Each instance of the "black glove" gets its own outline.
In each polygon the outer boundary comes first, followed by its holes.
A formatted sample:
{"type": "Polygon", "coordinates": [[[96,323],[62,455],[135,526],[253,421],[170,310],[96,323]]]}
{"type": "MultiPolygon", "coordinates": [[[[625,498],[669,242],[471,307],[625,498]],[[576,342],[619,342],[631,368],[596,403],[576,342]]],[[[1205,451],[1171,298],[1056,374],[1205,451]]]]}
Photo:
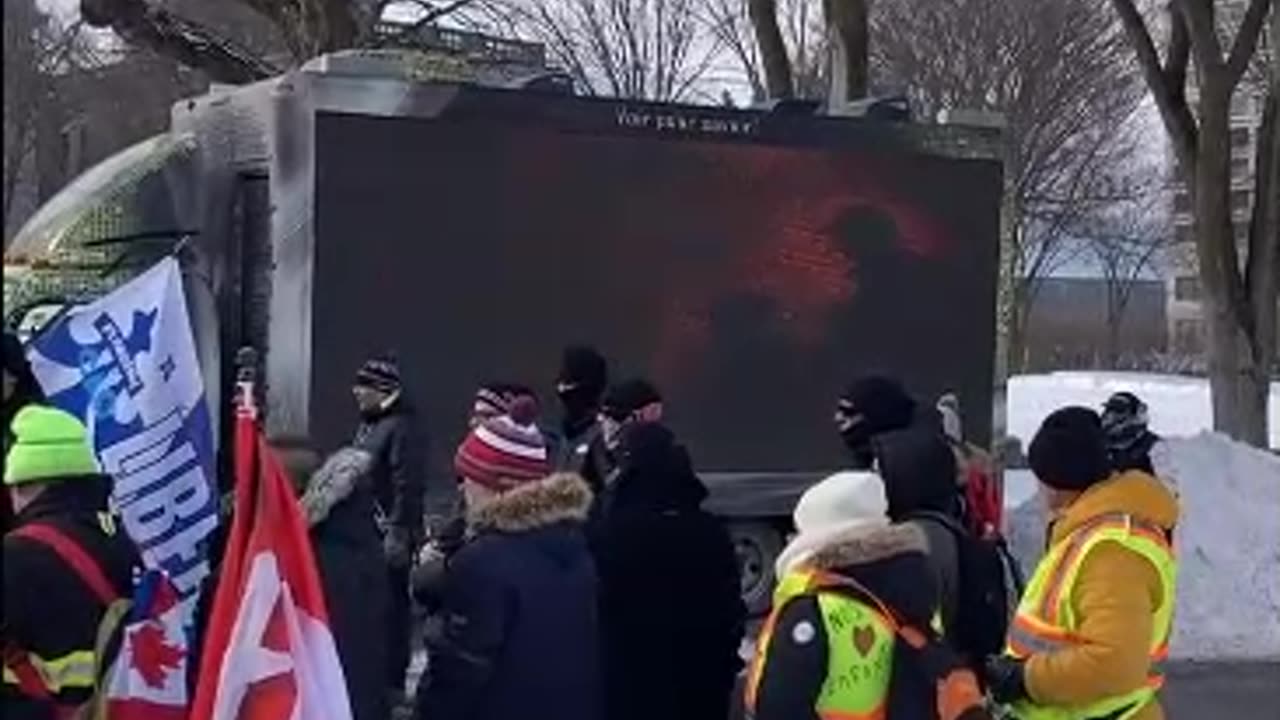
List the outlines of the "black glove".
{"type": "Polygon", "coordinates": [[[991,656],[984,663],[984,675],[988,689],[995,700],[1001,704],[1010,703],[1029,698],[1025,683],[1024,660],[1006,656],[991,656]]]}

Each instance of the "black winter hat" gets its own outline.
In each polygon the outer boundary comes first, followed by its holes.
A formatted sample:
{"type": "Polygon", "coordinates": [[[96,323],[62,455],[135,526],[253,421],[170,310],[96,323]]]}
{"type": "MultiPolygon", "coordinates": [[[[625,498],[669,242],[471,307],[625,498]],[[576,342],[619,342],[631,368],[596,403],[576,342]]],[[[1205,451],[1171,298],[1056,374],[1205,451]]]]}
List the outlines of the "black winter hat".
{"type": "Polygon", "coordinates": [[[1029,446],[1028,461],[1038,480],[1051,487],[1062,490],[1082,491],[1107,478],[1111,474],[1100,416],[1094,411],[1086,407],[1070,406],[1059,409],[1046,418],[1029,446]]]}
{"type": "Polygon", "coordinates": [[[956,456],[943,435],[928,424],[919,424],[906,429],[881,434],[872,441],[878,470],[884,483],[889,517],[898,522],[914,512],[929,511],[953,515],[959,511],[959,492],[956,456]]]}
{"type": "Polygon", "coordinates": [[[397,361],[390,355],[374,356],[365,361],[356,374],[355,385],[374,389],[390,394],[401,389],[401,377],[397,361]]]}
{"type": "Polygon", "coordinates": [[[589,346],[570,346],[564,350],[557,382],[561,387],[561,395],[569,388],[590,396],[597,398],[603,393],[608,383],[607,361],[597,350],[589,346]]]}
{"type": "Polygon", "coordinates": [[[912,424],[915,413],[916,403],[898,381],[884,376],[871,375],[855,380],[838,399],[836,415],[837,428],[847,444],[852,447],[865,444],[873,437],[882,433],[906,428],[912,424]]]}
{"type": "Polygon", "coordinates": [[[604,398],[602,405],[601,412],[612,419],[619,421],[627,420],[637,413],[651,406],[662,404],[662,397],[654,386],[646,380],[636,378],[616,385],[609,389],[604,398]]]}

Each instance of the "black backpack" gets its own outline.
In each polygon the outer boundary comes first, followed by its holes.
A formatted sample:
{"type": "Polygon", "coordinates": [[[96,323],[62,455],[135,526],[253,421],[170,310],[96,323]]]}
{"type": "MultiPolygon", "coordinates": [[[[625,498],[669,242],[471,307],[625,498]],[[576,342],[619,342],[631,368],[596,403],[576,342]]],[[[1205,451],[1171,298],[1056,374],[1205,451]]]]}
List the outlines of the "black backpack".
{"type": "Polygon", "coordinates": [[[951,644],[974,661],[1002,652],[1011,616],[1024,587],[1023,577],[1016,560],[1012,557],[1005,538],[997,533],[977,538],[955,518],[940,512],[923,511],[911,515],[909,519],[933,522],[946,528],[955,540],[959,583],[953,627],[945,627],[945,634],[951,644]]]}

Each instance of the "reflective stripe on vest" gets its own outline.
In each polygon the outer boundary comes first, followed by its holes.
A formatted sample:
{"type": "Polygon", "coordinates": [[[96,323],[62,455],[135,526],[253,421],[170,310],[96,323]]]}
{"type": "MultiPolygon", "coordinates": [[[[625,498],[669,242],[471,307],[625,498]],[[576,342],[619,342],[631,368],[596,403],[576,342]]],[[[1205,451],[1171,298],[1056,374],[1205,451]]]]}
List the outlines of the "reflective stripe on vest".
{"type": "Polygon", "coordinates": [[[46,698],[69,689],[93,689],[95,681],[95,654],[91,651],[75,651],[60,657],[46,660],[30,653],[23,653],[21,657],[6,657],[3,672],[3,680],[5,684],[16,686],[22,694],[36,698],[46,698]],[[31,685],[32,680],[38,680],[39,688],[31,685]]]}
{"type": "Polygon", "coordinates": [[[1155,612],[1153,634],[1149,649],[1150,667],[1145,684],[1128,693],[1071,709],[1042,707],[1023,702],[1014,708],[1017,717],[1023,720],[1084,720],[1101,717],[1117,720],[1131,718],[1154,699],[1155,692],[1163,685],[1163,666],[1168,654],[1168,642],[1171,632],[1176,576],[1176,563],[1171,546],[1163,529],[1140,521],[1126,514],[1107,514],[1087,523],[1053,547],[1037,567],[1011,623],[1005,653],[1020,658],[1060,651],[1077,645],[1082,641],[1075,634],[1078,623],[1071,601],[1072,591],[1084,561],[1092,550],[1101,542],[1115,542],[1147,559],[1157,571],[1162,584],[1162,599],[1155,612]]]}
{"type": "Polygon", "coordinates": [[[769,645],[772,641],[778,616],[790,601],[804,595],[814,595],[820,608],[828,645],[827,674],[815,703],[815,711],[822,720],[883,720],[885,716],[896,627],[880,609],[838,590],[851,585],[848,580],[820,572],[800,570],[790,573],[782,579],[775,593],[773,610],[762,629],[746,687],[746,706],[754,712],[769,645]]]}

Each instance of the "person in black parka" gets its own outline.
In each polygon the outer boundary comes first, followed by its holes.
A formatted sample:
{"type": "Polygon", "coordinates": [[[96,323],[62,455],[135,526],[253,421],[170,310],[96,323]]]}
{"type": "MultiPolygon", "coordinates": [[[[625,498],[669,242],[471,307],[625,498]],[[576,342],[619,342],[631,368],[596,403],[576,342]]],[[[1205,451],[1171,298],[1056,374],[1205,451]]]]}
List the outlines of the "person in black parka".
{"type": "Polygon", "coordinates": [[[354,720],[386,720],[390,713],[385,685],[387,674],[388,649],[382,639],[382,620],[390,604],[386,581],[387,565],[375,519],[374,502],[369,477],[373,458],[363,450],[347,447],[334,452],[311,476],[299,501],[309,525],[312,543],[323,585],[329,618],[346,683],[354,720]]]}
{"type": "Polygon", "coordinates": [[[615,444],[619,467],[605,488],[591,525],[591,539],[600,579],[600,611],[604,658],[606,712],[609,720],[722,720],[728,717],[732,689],[742,663],[738,653],[747,612],[741,599],[739,573],[733,546],[724,527],[701,507],[708,492],[693,470],[690,456],[660,422],[660,398],[646,382],[632,381],[612,390],[605,402],[606,432],[615,444]]]}
{"type": "Polygon", "coordinates": [[[362,419],[351,445],[370,454],[373,465],[369,472],[388,570],[388,595],[390,604],[386,615],[385,642],[390,650],[387,668],[387,686],[394,698],[402,697],[410,655],[411,610],[408,592],[409,574],[414,554],[424,532],[425,459],[428,455],[426,436],[420,432],[412,406],[403,390],[397,363],[388,356],[367,360],[359,370],[352,390],[362,419]]]}
{"type": "Polygon", "coordinates": [[[430,587],[415,581],[415,595],[437,609],[441,621],[437,630],[427,633],[428,666],[416,692],[416,720],[507,720],[524,717],[563,720],[605,720],[600,705],[599,648],[596,571],[581,527],[593,497],[582,477],[565,473],[549,475],[546,444],[527,410],[513,407],[512,412],[476,427],[462,443],[454,460],[467,504],[467,533],[463,546],[450,556],[435,558],[444,569],[423,574],[430,587]]]}

